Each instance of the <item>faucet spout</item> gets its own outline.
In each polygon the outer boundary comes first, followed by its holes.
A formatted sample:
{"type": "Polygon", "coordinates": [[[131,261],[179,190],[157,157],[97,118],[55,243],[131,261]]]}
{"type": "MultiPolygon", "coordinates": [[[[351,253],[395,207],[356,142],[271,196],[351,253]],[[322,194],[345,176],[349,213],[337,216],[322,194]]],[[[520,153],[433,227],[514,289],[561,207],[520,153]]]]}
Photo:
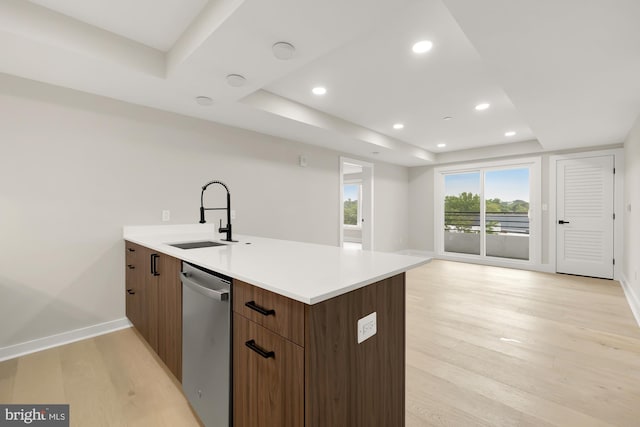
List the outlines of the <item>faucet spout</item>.
{"type": "Polygon", "coordinates": [[[220,221],[220,226],[218,232],[222,233],[226,233],[226,238],[221,240],[232,242],[236,242],[232,238],[231,211],[231,198],[229,190],[226,184],[220,181],[215,180],[208,183],[202,187],[201,195],[200,218],[199,224],[206,223],[205,216],[205,211],[210,210],[227,210],[227,222],[226,227],[222,227],[222,218],[220,221]],[[227,202],[226,207],[222,208],[204,208],[204,193],[207,188],[213,184],[218,184],[224,187],[227,193],[227,202]]]}

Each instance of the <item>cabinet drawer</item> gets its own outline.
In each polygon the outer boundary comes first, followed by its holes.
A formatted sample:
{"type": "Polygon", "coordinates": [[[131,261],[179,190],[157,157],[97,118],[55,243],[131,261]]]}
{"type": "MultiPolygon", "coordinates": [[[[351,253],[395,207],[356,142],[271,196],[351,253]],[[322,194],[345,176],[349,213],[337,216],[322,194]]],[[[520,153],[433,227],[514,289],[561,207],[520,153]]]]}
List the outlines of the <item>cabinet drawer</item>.
{"type": "Polygon", "coordinates": [[[286,338],[301,346],[304,346],[304,304],[291,299],[257,287],[238,280],[233,280],[233,310],[241,315],[286,338]]]}
{"type": "Polygon", "coordinates": [[[125,241],[125,257],[126,265],[128,270],[135,268],[142,268],[142,265],[135,265],[140,264],[142,248],[138,245],[131,242],[125,241]]]}
{"type": "Polygon", "coordinates": [[[233,355],[233,377],[234,427],[302,427],[304,423],[304,352],[303,348],[264,328],[234,312],[233,355]]]}

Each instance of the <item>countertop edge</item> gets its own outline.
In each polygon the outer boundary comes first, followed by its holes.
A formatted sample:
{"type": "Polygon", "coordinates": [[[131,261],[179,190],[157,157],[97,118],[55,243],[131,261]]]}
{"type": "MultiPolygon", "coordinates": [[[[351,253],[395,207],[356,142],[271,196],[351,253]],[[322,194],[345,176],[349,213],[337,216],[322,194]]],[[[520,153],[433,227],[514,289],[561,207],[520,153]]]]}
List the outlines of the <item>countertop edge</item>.
{"type": "MultiPolygon", "coordinates": [[[[216,268],[212,270],[233,278],[286,297],[303,303],[309,305],[313,305],[347,293],[361,288],[431,262],[432,258],[423,258],[413,257],[421,260],[384,273],[331,291],[323,294],[316,295],[311,298],[297,294],[289,290],[280,288],[250,277],[246,277],[236,272],[226,270],[222,268],[216,268]]],[[[206,265],[202,265],[198,260],[190,259],[187,251],[184,252],[183,256],[177,256],[175,252],[171,251],[167,251],[167,244],[150,244],[145,238],[146,236],[127,235],[123,232],[123,240],[131,242],[161,253],[168,256],[206,268],[211,269],[211,267],[206,265]]]]}

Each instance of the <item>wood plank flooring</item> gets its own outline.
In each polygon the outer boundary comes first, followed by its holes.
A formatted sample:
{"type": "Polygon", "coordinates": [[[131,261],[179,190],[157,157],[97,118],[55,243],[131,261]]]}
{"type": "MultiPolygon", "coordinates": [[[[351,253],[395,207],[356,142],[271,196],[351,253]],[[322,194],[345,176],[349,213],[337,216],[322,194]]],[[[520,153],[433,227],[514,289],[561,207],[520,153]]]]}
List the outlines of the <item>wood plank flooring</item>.
{"type": "MultiPolygon", "coordinates": [[[[572,276],[556,275],[443,261],[434,261],[407,274],[407,365],[406,426],[640,426],[640,333],[617,282],[572,276]]],[[[128,329],[0,363],[0,403],[70,403],[71,426],[199,426],[178,385],[138,334],[128,329]]]]}
{"type": "Polygon", "coordinates": [[[61,403],[70,404],[70,426],[147,426],[151,427],[162,426],[200,426],[181,391],[180,386],[152,350],[132,328],[112,333],[13,359],[0,364],[0,403],[49,404],[61,403]]]}
{"type": "Polygon", "coordinates": [[[640,426],[640,329],[632,316],[619,283],[612,281],[564,275],[558,275],[442,261],[435,261],[425,267],[409,272],[407,278],[407,426],[640,426]]]}

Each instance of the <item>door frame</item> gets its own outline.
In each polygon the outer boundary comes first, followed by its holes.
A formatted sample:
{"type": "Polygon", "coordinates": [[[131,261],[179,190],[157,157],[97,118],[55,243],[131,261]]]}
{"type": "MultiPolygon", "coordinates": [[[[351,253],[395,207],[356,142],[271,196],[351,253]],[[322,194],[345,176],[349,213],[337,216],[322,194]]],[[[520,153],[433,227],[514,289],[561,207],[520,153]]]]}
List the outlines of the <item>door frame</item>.
{"type": "Polygon", "coordinates": [[[614,250],[613,257],[616,261],[614,265],[614,280],[620,280],[620,274],[624,271],[622,263],[623,243],[624,234],[623,230],[624,196],[624,148],[611,149],[565,154],[553,155],[549,157],[549,214],[548,231],[549,241],[548,245],[549,263],[552,267],[552,272],[557,273],[557,234],[556,230],[557,216],[557,162],[561,160],[572,160],[584,158],[607,156],[613,156],[614,160],[614,167],[616,171],[614,178],[614,209],[616,216],[614,223],[614,250]]]}
{"type": "MultiPolygon", "coordinates": [[[[343,226],[344,218],[344,206],[343,202],[344,192],[344,164],[349,163],[358,165],[363,168],[363,175],[368,168],[370,175],[370,180],[363,179],[362,184],[363,188],[362,193],[366,193],[364,186],[369,185],[368,193],[370,194],[370,203],[366,204],[367,208],[365,212],[365,203],[360,203],[363,211],[360,217],[367,219],[361,224],[362,228],[368,227],[370,239],[370,248],[367,250],[374,250],[374,164],[369,162],[346,157],[340,155],[339,180],[339,198],[338,202],[339,210],[339,247],[343,247],[344,239],[344,230],[343,226]]],[[[365,245],[364,238],[365,234],[363,229],[362,240],[363,250],[365,245]]]]}
{"type": "MultiPolygon", "coordinates": [[[[492,160],[448,166],[434,167],[434,248],[437,258],[441,259],[486,265],[539,271],[543,270],[542,261],[543,217],[541,208],[542,192],[541,178],[542,174],[541,159],[538,155],[533,157],[523,157],[504,160],[492,160]],[[529,167],[530,171],[530,244],[529,260],[523,260],[464,254],[456,254],[444,251],[443,229],[444,223],[444,175],[450,173],[458,173],[473,172],[479,170],[512,168],[529,167]]],[[[483,174],[481,171],[481,192],[484,196],[483,174]]],[[[481,216],[484,212],[485,207],[481,206],[481,216]]],[[[486,243],[481,240],[481,246],[486,243]]]]}

